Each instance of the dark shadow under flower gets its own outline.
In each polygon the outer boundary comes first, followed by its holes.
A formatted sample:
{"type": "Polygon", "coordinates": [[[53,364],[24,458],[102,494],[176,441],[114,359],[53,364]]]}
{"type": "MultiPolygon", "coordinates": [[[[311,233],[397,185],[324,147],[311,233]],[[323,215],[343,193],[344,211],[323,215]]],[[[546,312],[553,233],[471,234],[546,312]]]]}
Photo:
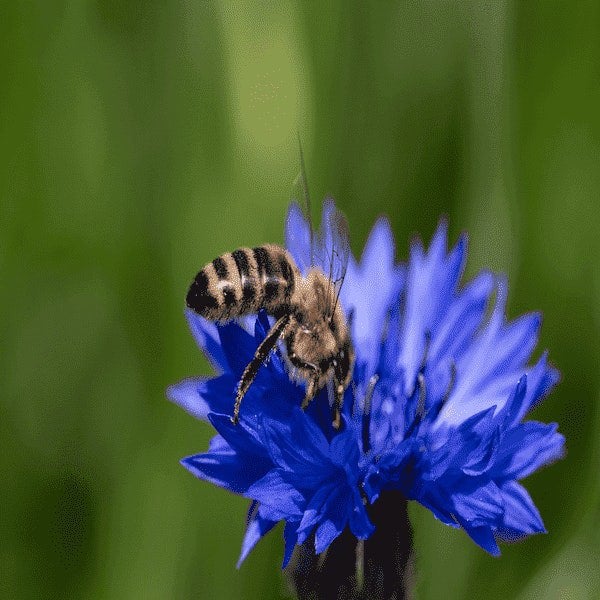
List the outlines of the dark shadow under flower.
{"type": "MultiPolygon", "coordinates": [[[[497,541],[518,539],[545,530],[541,518],[527,491],[518,481],[563,454],[564,439],[555,426],[522,419],[553,388],[559,377],[544,355],[532,366],[527,365],[538,339],[540,315],[530,314],[508,323],[505,318],[506,280],[484,271],[462,287],[460,282],[466,259],[466,236],[447,251],[447,224],[442,220],[427,251],[415,241],[407,264],[395,264],[393,238],[388,222],[381,218],[372,230],[360,263],[351,256],[340,299],[349,320],[356,359],[352,384],[345,392],[342,430],[333,430],[327,392],[322,390],[305,412],[299,409],[304,394],[303,385],[290,379],[281,349],[275,349],[245,396],[239,426],[230,422],[237,383],[271,325],[265,312],[239,323],[216,325],[189,311],[186,315],[200,348],[209,356],[217,373],[216,377],[189,379],[169,388],[168,396],[197,418],[210,422],[217,432],[207,452],[183,459],[182,463],[195,475],[252,500],[239,563],[278,521],[285,521],[284,567],[298,544],[312,543],[317,554],[325,551],[344,530],[363,541],[374,533],[368,511],[378,498],[394,494],[421,503],[446,525],[463,528],[476,543],[494,556],[500,553],[497,541]],[[487,311],[493,297],[495,302],[488,318],[487,311]]],[[[287,219],[286,244],[301,271],[310,266],[310,230],[299,209],[293,204],[287,219]]],[[[331,220],[335,209],[331,200],[324,205],[322,232],[313,244],[335,243],[331,220]]]]}

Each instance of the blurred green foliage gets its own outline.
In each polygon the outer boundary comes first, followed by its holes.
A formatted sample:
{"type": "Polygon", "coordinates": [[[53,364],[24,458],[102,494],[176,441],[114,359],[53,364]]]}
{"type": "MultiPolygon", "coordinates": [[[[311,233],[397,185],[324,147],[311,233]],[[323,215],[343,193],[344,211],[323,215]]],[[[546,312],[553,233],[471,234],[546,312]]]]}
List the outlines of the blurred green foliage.
{"type": "Polygon", "coordinates": [[[282,241],[283,218],[299,163],[296,135],[302,136],[313,199],[332,195],[349,217],[355,253],[359,251],[378,212],[390,215],[400,258],[406,258],[410,236],[419,231],[428,240],[441,214],[448,214],[453,240],[463,228],[470,232],[469,274],[487,265],[510,275],[509,316],[540,308],[546,317],[539,349],[547,347],[564,380],[534,415],[542,421],[558,421],[569,445],[566,460],[529,478],[527,484],[550,533],[504,548],[501,560],[488,557],[461,533],[444,527],[422,508],[412,505],[419,563],[418,598],[600,598],[600,413],[598,409],[600,376],[600,5],[596,2],[476,2],[286,3],[179,1],[174,3],[100,0],[94,1],[4,2],[0,8],[0,303],[0,417],[2,505],[0,511],[0,597],[5,598],[282,598],[286,594],[279,570],[283,547],[279,528],[258,546],[239,572],[234,567],[242,537],[246,501],[193,479],[177,462],[180,457],[206,449],[211,430],[165,400],[164,388],[186,376],[210,371],[185,327],[182,298],[194,272],[216,255],[242,245],[282,241]]]}

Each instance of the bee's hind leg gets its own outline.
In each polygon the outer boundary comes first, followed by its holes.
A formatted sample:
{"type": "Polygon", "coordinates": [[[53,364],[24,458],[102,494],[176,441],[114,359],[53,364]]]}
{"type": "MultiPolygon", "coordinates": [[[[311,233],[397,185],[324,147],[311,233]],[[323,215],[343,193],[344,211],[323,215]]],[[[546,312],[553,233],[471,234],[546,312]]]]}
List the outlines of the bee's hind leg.
{"type": "Polygon", "coordinates": [[[230,418],[233,424],[239,423],[239,413],[242,400],[256,376],[260,367],[272,350],[279,339],[285,335],[285,329],[289,322],[289,315],[285,315],[275,323],[257,349],[254,356],[245,369],[238,385],[234,407],[233,416],[230,418]]]}

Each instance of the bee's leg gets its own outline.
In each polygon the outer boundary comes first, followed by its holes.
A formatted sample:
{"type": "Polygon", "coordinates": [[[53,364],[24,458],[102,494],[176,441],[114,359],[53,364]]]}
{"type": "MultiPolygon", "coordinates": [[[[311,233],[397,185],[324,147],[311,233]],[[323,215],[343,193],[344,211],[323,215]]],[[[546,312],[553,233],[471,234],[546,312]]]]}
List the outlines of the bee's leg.
{"type": "Polygon", "coordinates": [[[284,334],[285,329],[290,319],[289,315],[284,315],[275,323],[257,349],[254,356],[245,369],[238,385],[234,407],[233,415],[231,421],[236,425],[239,420],[239,414],[241,402],[255,378],[260,367],[270,353],[277,342],[284,334]]]}
{"type": "Polygon", "coordinates": [[[343,405],[344,395],[344,387],[343,383],[336,379],[334,381],[334,391],[333,414],[333,418],[332,425],[334,429],[339,430],[341,423],[341,410],[343,405]]]}
{"type": "Polygon", "coordinates": [[[318,386],[318,376],[315,375],[315,377],[309,380],[305,397],[301,405],[302,410],[305,410],[313,399],[318,391],[317,384],[318,386]]]}

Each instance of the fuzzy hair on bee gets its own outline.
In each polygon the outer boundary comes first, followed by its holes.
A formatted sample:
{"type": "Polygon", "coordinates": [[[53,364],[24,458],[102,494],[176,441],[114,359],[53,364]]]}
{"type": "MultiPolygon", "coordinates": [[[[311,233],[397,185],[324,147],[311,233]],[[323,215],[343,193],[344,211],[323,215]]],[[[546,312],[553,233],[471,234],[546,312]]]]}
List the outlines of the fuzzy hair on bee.
{"type": "Polygon", "coordinates": [[[223,322],[264,310],[275,318],[275,322],[244,371],[238,386],[232,416],[233,423],[238,423],[241,403],[259,369],[279,340],[284,340],[287,353],[286,358],[296,375],[307,383],[302,408],[306,408],[315,395],[331,381],[333,385],[333,426],[338,430],[341,424],[341,410],[344,393],[351,380],[354,362],[354,354],[346,318],[339,301],[340,278],[333,280],[333,271],[326,275],[320,267],[312,265],[304,276],[289,252],[281,246],[269,244],[251,248],[241,248],[216,258],[199,271],[189,289],[186,299],[187,306],[210,321],[223,322]]]}

